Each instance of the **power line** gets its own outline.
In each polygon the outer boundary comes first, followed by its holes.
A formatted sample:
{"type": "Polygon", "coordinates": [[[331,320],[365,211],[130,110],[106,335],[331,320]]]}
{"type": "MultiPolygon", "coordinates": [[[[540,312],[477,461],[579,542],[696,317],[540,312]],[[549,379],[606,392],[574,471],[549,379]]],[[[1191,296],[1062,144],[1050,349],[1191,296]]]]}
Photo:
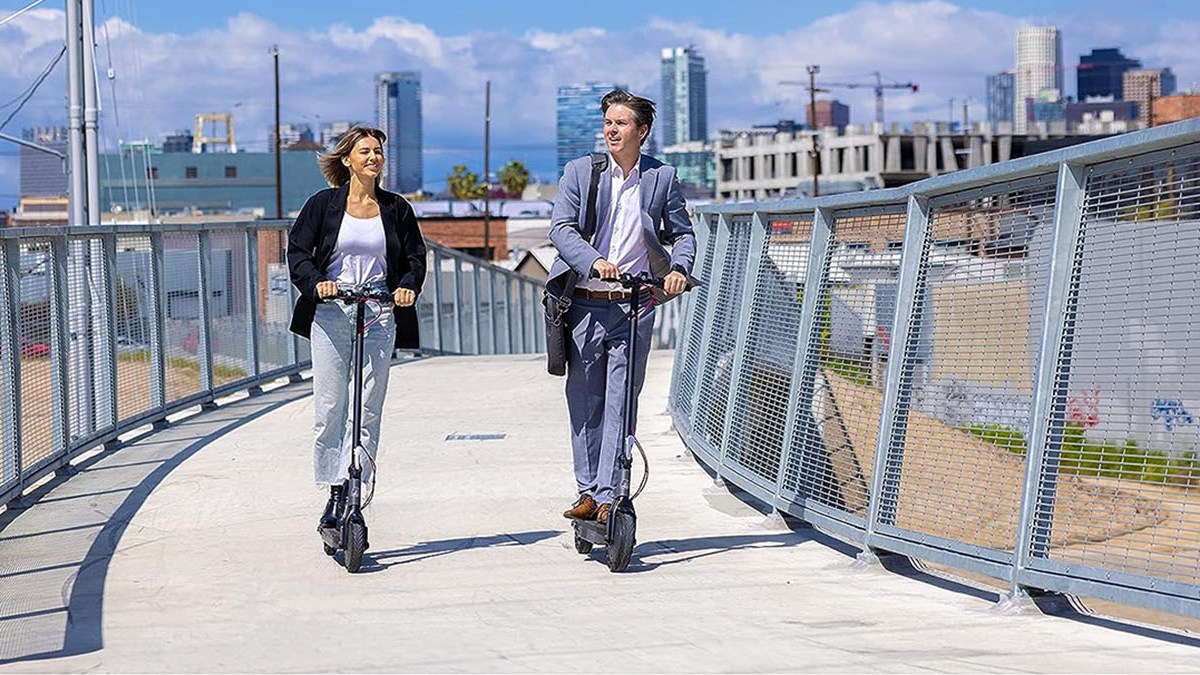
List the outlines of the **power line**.
{"type": "Polygon", "coordinates": [[[0,21],[0,26],[3,26],[44,1],[45,0],[35,0],[25,7],[15,12],[9,16],[1,20],[0,21]]]}
{"type": "Polygon", "coordinates": [[[0,131],[18,114],[25,104],[33,95],[41,84],[51,72],[65,54],[67,48],[64,46],[59,53],[46,69],[42,73],[30,88],[25,96],[16,107],[0,125],[0,131]]]}

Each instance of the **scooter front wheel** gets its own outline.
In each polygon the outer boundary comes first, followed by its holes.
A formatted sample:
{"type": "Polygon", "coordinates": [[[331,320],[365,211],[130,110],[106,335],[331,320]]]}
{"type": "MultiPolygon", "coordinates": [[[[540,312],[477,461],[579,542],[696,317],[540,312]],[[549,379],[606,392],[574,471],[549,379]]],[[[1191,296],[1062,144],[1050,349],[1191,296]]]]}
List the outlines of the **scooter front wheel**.
{"type": "Polygon", "coordinates": [[[607,547],[608,565],[611,572],[624,572],[630,563],[635,542],[636,519],[633,513],[622,510],[614,510],[610,515],[614,520],[612,524],[612,538],[607,547]]]}
{"type": "Polygon", "coordinates": [[[349,529],[345,554],[345,567],[348,572],[355,573],[360,570],[363,554],[367,545],[367,532],[365,523],[352,521],[347,524],[349,529]]]}

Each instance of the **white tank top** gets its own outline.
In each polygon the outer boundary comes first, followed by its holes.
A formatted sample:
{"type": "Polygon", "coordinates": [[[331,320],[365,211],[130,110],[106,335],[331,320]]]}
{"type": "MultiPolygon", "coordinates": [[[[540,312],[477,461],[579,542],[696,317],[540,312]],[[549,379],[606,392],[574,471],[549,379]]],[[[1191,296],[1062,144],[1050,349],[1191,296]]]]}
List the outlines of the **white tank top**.
{"type": "Polygon", "coordinates": [[[357,285],[386,280],[386,240],[381,217],[377,215],[371,218],[361,219],[345,213],[340,228],[336,247],[329,267],[329,276],[338,283],[357,285]]]}

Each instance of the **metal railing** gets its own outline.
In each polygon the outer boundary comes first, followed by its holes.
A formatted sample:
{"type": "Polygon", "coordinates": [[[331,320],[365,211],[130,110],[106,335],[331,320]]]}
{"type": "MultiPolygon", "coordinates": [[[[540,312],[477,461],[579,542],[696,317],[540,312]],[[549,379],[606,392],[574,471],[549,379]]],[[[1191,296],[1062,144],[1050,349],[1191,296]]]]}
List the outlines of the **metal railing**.
{"type": "Polygon", "coordinates": [[[697,209],[697,275],[707,283],[695,292],[680,338],[670,402],[676,426],[689,448],[720,476],[782,510],[858,544],[866,555],[891,551],[1006,581],[1010,601],[1044,590],[1100,598],[1200,617],[1200,420],[1189,411],[1200,402],[1200,232],[1200,120],[1192,120],[990,166],[927,179],[901,188],[802,200],[712,206],[697,209]]]}
{"type": "MultiPolygon", "coordinates": [[[[310,365],[309,343],[287,331],[296,294],[287,273],[285,254],[288,222],[267,222],[177,225],[130,225],[0,229],[0,318],[0,504],[20,505],[27,486],[50,472],[68,467],[78,453],[103,445],[142,425],[161,423],[169,414],[302,371],[310,365]]],[[[425,285],[417,306],[423,352],[465,354],[544,352],[545,338],[539,299],[542,282],[430,242],[425,285]]]]}

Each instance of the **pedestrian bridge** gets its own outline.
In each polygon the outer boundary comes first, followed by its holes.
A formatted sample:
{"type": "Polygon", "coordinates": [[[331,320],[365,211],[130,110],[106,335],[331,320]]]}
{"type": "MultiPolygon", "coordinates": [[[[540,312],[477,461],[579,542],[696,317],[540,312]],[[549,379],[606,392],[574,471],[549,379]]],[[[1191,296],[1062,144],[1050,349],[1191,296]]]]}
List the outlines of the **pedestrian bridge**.
{"type": "Polygon", "coordinates": [[[567,670],[612,639],[619,670],[1188,670],[1200,642],[1174,629],[1200,616],[1197,426],[1189,407],[1200,398],[1191,325],[1200,278],[1200,121],[1190,121],[885,190],[807,200],[698,208],[698,289],[679,322],[662,325],[648,376],[639,429],[651,462],[650,486],[639,500],[639,542],[628,574],[609,574],[601,550],[579,557],[560,512],[573,495],[561,380],[544,375],[537,282],[434,245],[420,308],[425,349],[397,360],[386,406],[378,493],[368,513],[372,543],[360,575],[349,575],[323,554],[313,526],[325,497],[310,486],[310,405],[306,346],[284,330],[292,294],[279,261],[286,223],[31,229],[2,231],[0,463],[0,671],[567,670]]]}

